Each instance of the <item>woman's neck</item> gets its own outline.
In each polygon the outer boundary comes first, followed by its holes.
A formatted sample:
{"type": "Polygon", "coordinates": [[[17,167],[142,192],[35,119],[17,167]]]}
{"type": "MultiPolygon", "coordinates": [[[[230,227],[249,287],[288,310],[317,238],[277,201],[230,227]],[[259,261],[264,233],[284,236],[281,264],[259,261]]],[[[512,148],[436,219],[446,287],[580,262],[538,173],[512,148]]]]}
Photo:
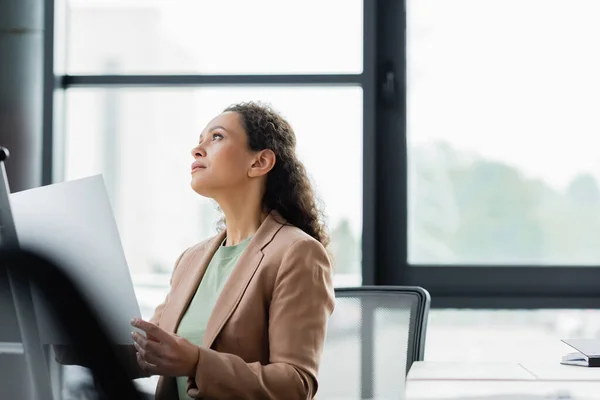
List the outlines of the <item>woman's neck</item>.
{"type": "Polygon", "coordinates": [[[266,217],[266,214],[262,212],[261,207],[256,205],[242,203],[238,207],[226,206],[221,208],[225,215],[227,235],[225,246],[237,245],[249,237],[255,234],[266,217]]]}

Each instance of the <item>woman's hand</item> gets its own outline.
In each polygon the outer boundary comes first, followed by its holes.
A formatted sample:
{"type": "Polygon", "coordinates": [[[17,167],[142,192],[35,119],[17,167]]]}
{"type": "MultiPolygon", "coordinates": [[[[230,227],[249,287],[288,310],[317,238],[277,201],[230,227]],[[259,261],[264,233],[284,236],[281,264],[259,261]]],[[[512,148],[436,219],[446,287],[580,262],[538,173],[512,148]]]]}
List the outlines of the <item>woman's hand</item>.
{"type": "Polygon", "coordinates": [[[150,375],[159,375],[172,377],[179,376],[194,376],[199,358],[199,348],[187,340],[176,335],[166,332],[156,325],[146,321],[138,319],[133,319],[131,325],[145,332],[146,337],[137,332],[133,332],[134,345],[137,351],[136,355],[138,364],[143,371],[150,375]]]}

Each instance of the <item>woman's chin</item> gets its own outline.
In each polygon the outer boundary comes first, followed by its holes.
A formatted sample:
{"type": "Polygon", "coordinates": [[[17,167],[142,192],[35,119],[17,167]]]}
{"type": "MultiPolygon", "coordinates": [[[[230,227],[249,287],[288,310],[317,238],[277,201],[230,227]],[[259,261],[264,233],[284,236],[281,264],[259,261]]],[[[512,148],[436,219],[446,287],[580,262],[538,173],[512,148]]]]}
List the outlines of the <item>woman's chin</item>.
{"type": "Polygon", "coordinates": [[[209,198],[213,198],[212,193],[212,191],[205,185],[203,185],[198,182],[194,180],[193,179],[190,185],[192,189],[195,192],[201,196],[209,198]]]}

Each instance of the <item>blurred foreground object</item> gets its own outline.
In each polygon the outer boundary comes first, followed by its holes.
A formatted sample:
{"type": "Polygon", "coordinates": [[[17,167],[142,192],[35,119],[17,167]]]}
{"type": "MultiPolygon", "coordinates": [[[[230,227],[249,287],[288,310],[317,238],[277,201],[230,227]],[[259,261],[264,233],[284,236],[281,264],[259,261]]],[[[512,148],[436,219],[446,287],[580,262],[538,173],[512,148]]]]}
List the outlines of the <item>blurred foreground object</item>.
{"type": "Polygon", "coordinates": [[[132,374],[116,351],[116,346],[89,303],[67,275],[55,264],[46,258],[33,252],[24,250],[14,249],[4,246],[0,251],[0,268],[15,277],[20,281],[27,281],[34,285],[44,300],[71,343],[71,349],[77,356],[92,372],[100,398],[107,399],[127,398],[132,399],[143,399],[142,395],[138,392],[130,378],[132,374]]]}

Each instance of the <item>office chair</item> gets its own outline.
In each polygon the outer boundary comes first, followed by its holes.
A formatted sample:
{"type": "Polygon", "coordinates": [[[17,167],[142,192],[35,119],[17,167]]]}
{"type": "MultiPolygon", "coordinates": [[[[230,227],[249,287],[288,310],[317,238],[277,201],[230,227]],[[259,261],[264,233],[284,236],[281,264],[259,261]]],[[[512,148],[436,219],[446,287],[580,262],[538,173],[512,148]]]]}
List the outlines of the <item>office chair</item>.
{"type": "Polygon", "coordinates": [[[70,278],[55,264],[44,257],[33,252],[3,247],[0,251],[0,268],[4,268],[19,280],[28,281],[34,285],[49,307],[77,355],[91,371],[97,386],[99,399],[119,399],[124,398],[141,400],[145,398],[138,392],[130,378],[132,374],[117,352],[117,348],[91,306],[70,278]]]}
{"type": "Polygon", "coordinates": [[[404,393],[405,377],[414,361],[423,360],[424,354],[428,314],[430,305],[430,295],[425,289],[418,287],[367,286],[361,287],[336,289],[336,307],[329,321],[325,346],[319,371],[319,386],[317,399],[353,399],[402,398],[404,393]]]}

